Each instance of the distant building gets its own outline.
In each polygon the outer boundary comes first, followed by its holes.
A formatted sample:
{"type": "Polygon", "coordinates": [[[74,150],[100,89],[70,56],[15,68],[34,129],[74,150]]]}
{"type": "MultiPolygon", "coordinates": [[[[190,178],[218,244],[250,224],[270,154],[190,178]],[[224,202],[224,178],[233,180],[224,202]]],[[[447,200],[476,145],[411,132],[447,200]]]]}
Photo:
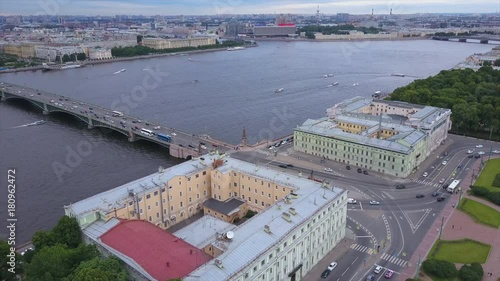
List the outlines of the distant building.
{"type": "Polygon", "coordinates": [[[90,48],[89,47],[88,52],[89,59],[96,60],[110,59],[112,58],[112,54],[110,49],[98,48],[90,48]]]}
{"type": "Polygon", "coordinates": [[[349,14],[347,13],[337,13],[336,18],[338,22],[348,22],[349,20],[349,14]]]}
{"type": "Polygon", "coordinates": [[[174,273],[185,280],[219,280],[299,280],[344,238],[346,229],[347,192],[328,183],[321,183],[288,173],[224,156],[215,153],[191,160],[167,169],[161,169],[156,173],[66,206],[64,214],[76,218],[84,233],[86,242],[99,245],[102,251],[115,255],[126,263],[128,268],[138,280],[165,280],[171,278],[174,273]],[[193,216],[202,210],[204,215],[201,219],[175,232],[175,239],[154,226],[169,228],[193,216]],[[232,224],[242,219],[247,210],[256,211],[256,215],[239,225],[232,224]],[[172,261],[174,255],[179,255],[179,260],[172,261]],[[190,248],[190,244],[197,249],[190,248]]]}
{"type": "Polygon", "coordinates": [[[195,47],[207,45],[215,45],[216,37],[195,37],[197,38],[175,39],[149,38],[143,38],[142,45],[148,47],[156,49],[167,49],[174,48],[191,47],[195,47]]]}
{"type": "Polygon", "coordinates": [[[65,54],[69,56],[76,53],[76,54],[81,53],[85,53],[85,52],[84,48],[78,45],[38,45],[36,48],[36,57],[42,59],[47,59],[51,61],[55,61],[57,57],[58,57],[62,58],[65,54]]]}
{"type": "Polygon", "coordinates": [[[261,36],[272,37],[282,37],[290,35],[295,34],[297,29],[296,26],[255,26],[253,30],[253,35],[257,37],[263,37],[261,36]]]}
{"type": "Polygon", "coordinates": [[[381,100],[376,100],[369,98],[356,97],[338,104],[327,110],[327,117],[315,120],[309,119],[294,130],[294,146],[295,150],[368,170],[399,177],[406,177],[436,149],[447,137],[447,133],[452,124],[450,120],[451,110],[402,102],[381,100]]]}
{"type": "Polygon", "coordinates": [[[4,53],[17,56],[21,58],[31,58],[35,57],[35,51],[36,45],[34,44],[25,43],[21,43],[19,44],[7,44],[3,45],[3,49],[4,53]]]}

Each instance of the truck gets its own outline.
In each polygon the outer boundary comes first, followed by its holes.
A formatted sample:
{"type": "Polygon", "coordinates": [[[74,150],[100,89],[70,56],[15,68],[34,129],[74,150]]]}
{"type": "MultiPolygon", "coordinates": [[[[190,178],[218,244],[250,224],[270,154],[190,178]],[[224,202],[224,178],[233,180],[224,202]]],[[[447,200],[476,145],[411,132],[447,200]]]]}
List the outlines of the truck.
{"type": "Polygon", "coordinates": [[[158,135],[157,133],[157,138],[160,140],[168,142],[171,142],[172,139],[171,136],[159,133],[158,135]]]}

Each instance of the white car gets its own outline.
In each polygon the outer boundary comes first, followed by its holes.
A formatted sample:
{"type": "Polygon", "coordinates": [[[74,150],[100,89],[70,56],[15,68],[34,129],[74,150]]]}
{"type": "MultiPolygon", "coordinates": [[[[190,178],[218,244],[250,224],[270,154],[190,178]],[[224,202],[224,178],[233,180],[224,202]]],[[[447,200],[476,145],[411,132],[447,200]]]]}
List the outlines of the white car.
{"type": "Polygon", "coordinates": [[[484,146],[482,145],[476,145],[476,148],[482,148],[484,146]]]}
{"type": "Polygon", "coordinates": [[[442,164],[443,165],[447,165],[447,161],[443,161],[442,164]]]}
{"type": "Polygon", "coordinates": [[[478,154],[480,155],[484,155],[486,153],[482,151],[479,151],[478,154]]]}
{"type": "Polygon", "coordinates": [[[334,171],[330,168],[325,168],[324,171],[328,172],[332,172],[334,171]]]}
{"type": "Polygon", "coordinates": [[[204,145],[201,145],[202,150],[203,149],[207,149],[208,148],[204,145]]]}
{"type": "Polygon", "coordinates": [[[372,205],[380,205],[380,202],[372,200],[373,201],[369,201],[369,204],[372,205]]]}
{"type": "Polygon", "coordinates": [[[440,184],[444,183],[445,181],[444,177],[443,179],[440,180],[439,183],[440,184]]]}
{"type": "Polygon", "coordinates": [[[382,267],[380,266],[376,266],[374,270],[374,273],[378,274],[379,273],[382,271],[382,267]]]}
{"type": "Polygon", "coordinates": [[[174,136],[178,135],[175,133],[170,134],[173,136],[174,136]]]}
{"type": "Polygon", "coordinates": [[[333,262],[326,268],[331,271],[336,268],[337,264],[336,262],[333,262]]]}
{"type": "Polygon", "coordinates": [[[467,150],[467,154],[472,154],[474,152],[471,150],[467,150]]]}
{"type": "Polygon", "coordinates": [[[427,171],[426,173],[425,171],[423,174],[423,177],[427,177],[428,175],[427,171]]]}
{"type": "Polygon", "coordinates": [[[500,150],[493,150],[492,152],[496,154],[500,154],[500,150]]]}

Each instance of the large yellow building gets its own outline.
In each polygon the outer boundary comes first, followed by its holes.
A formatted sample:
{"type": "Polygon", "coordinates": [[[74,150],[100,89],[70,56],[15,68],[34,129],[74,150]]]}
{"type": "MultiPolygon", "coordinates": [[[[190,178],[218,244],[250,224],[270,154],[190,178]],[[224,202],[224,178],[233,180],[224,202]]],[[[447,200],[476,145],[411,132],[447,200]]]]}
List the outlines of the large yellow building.
{"type": "MultiPolygon", "coordinates": [[[[96,195],[65,207],[65,214],[76,218],[83,229],[85,240],[95,244],[124,261],[137,280],[154,280],[138,260],[103,243],[102,237],[120,222],[115,218],[130,220],[138,219],[148,221],[163,228],[167,228],[189,218],[203,208],[205,216],[177,231],[174,235],[214,258],[183,277],[183,280],[199,280],[200,275],[205,280],[268,280],[272,281],[287,280],[300,280],[309,271],[344,238],[346,229],[347,191],[326,184],[313,181],[300,176],[220,155],[214,153],[182,163],[168,169],[161,169],[156,173],[96,195]],[[242,217],[250,209],[258,213],[241,224],[232,224],[236,219],[242,217]]],[[[169,251],[181,250],[170,245],[169,251]]],[[[149,250],[141,248],[141,252],[147,255],[149,250]]],[[[150,245],[155,248],[162,245],[150,245]]]]}
{"type": "Polygon", "coordinates": [[[195,47],[207,45],[212,45],[216,44],[216,37],[193,37],[195,38],[175,39],[151,38],[143,38],[142,45],[148,47],[155,49],[167,49],[174,48],[191,47],[195,47]]]}
{"type": "Polygon", "coordinates": [[[17,56],[21,58],[30,58],[35,57],[35,55],[36,45],[32,44],[8,44],[4,45],[4,53],[17,56]]]}

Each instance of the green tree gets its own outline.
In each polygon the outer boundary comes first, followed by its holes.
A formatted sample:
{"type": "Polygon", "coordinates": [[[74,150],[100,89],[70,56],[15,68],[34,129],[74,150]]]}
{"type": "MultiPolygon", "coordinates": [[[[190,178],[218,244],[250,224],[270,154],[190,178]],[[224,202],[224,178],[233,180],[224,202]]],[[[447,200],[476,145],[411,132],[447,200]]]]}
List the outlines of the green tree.
{"type": "Polygon", "coordinates": [[[480,264],[476,263],[469,266],[470,265],[464,265],[460,268],[459,273],[460,279],[463,281],[481,281],[484,273],[482,268],[480,264]]]}
{"type": "Polygon", "coordinates": [[[79,246],[81,242],[81,231],[77,221],[75,218],[71,218],[67,216],[63,216],[58,222],[56,226],[53,228],[52,233],[56,240],[56,242],[61,244],[66,245],[70,248],[75,248],[79,246]]]}
{"type": "Polygon", "coordinates": [[[64,55],[63,55],[62,59],[63,63],[68,62],[71,60],[70,56],[66,54],[64,55]]]}
{"type": "Polygon", "coordinates": [[[66,278],[69,281],[88,281],[92,280],[105,281],[126,281],[128,276],[127,272],[125,270],[121,261],[113,257],[109,258],[96,258],[81,263],[75,271],[71,276],[66,278]]]}
{"type": "Polygon", "coordinates": [[[45,247],[49,247],[54,245],[55,243],[52,234],[52,232],[47,232],[43,230],[38,230],[40,231],[35,232],[32,238],[32,243],[34,246],[36,250],[40,250],[45,247]]]}
{"type": "Polygon", "coordinates": [[[143,36],[141,35],[137,35],[137,44],[141,44],[143,39],[143,36]]]}
{"type": "Polygon", "coordinates": [[[491,66],[492,65],[490,61],[483,61],[482,65],[485,66],[491,66]]]}
{"type": "Polygon", "coordinates": [[[454,277],[456,276],[458,272],[453,263],[446,261],[439,260],[433,259],[426,259],[422,264],[422,266],[425,272],[432,275],[437,276],[435,277],[448,278],[454,277]]]}
{"type": "Polygon", "coordinates": [[[17,274],[23,273],[22,272],[21,264],[19,262],[21,257],[14,252],[14,257],[15,261],[14,264],[11,264],[11,257],[8,255],[11,255],[11,245],[8,245],[7,241],[0,240],[0,280],[11,281],[17,281],[16,273],[17,274]],[[10,271],[13,265],[15,269],[15,274],[10,271]]]}
{"type": "Polygon", "coordinates": [[[495,66],[499,67],[500,65],[500,59],[498,59],[494,61],[493,66],[495,66]]]}
{"type": "Polygon", "coordinates": [[[81,61],[86,60],[87,58],[86,54],[84,53],[78,53],[77,55],[77,59],[81,61]]]}

